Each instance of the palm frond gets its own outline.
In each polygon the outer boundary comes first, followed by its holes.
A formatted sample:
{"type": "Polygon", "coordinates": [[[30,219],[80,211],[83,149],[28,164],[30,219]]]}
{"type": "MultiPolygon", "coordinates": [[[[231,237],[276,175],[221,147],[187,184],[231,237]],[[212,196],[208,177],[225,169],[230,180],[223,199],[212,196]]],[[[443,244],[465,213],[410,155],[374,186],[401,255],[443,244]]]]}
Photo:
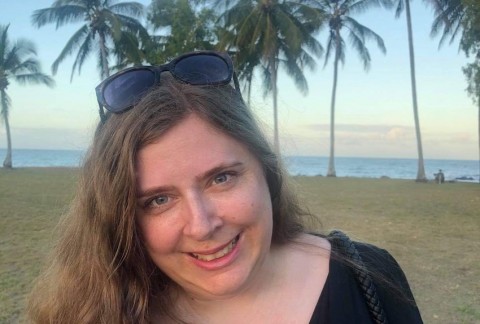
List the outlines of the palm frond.
{"type": "Polygon", "coordinates": [[[22,74],[15,75],[15,79],[18,83],[23,84],[43,84],[49,87],[53,87],[55,84],[54,80],[49,76],[40,72],[34,72],[36,73],[22,74]]]}
{"type": "Polygon", "coordinates": [[[116,14],[124,14],[139,18],[143,17],[145,14],[145,9],[144,5],[138,2],[133,1],[131,2],[123,2],[114,4],[109,7],[110,10],[116,14]]]}
{"type": "MultiPolygon", "coordinates": [[[[109,48],[105,46],[105,49],[106,53],[102,53],[101,49],[99,48],[97,52],[97,66],[100,72],[100,78],[103,79],[107,78],[109,75],[110,68],[109,67],[109,62],[110,52],[109,48]],[[105,61],[103,56],[103,55],[105,55],[105,61]]],[[[85,58],[90,54],[90,48],[86,48],[82,57],[82,63],[85,58]]],[[[92,44],[89,45],[93,45],[93,41],[92,39],[92,44]]]]}
{"type": "Polygon", "coordinates": [[[122,26],[122,30],[139,36],[141,41],[145,43],[146,42],[148,42],[151,38],[148,32],[142,24],[137,20],[131,17],[120,14],[116,15],[122,26]]]}
{"type": "MultiPolygon", "coordinates": [[[[57,73],[59,65],[66,57],[74,52],[80,45],[80,43],[85,41],[89,36],[89,31],[88,26],[84,25],[71,37],[65,46],[60,54],[54,62],[51,67],[53,76],[57,73]]],[[[75,69],[75,66],[72,70],[72,76],[75,69]]]]}
{"type": "Polygon", "coordinates": [[[26,56],[33,55],[37,55],[37,52],[36,47],[34,43],[28,40],[24,39],[17,39],[13,48],[15,48],[15,54],[21,59],[26,56]]]}
{"type": "Polygon", "coordinates": [[[352,47],[355,49],[363,63],[364,67],[365,70],[369,70],[371,61],[371,58],[368,50],[365,45],[365,41],[362,35],[359,34],[351,30],[348,34],[349,39],[352,47]]]}
{"type": "Polygon", "coordinates": [[[4,70],[13,70],[27,57],[31,55],[36,56],[36,51],[35,47],[33,43],[27,40],[23,39],[18,39],[15,43],[9,50],[5,57],[2,65],[4,70]]]}
{"type": "Polygon", "coordinates": [[[395,17],[398,19],[401,15],[405,8],[405,0],[398,0],[397,5],[395,11],[395,17]]]}
{"type": "Polygon", "coordinates": [[[357,22],[357,21],[350,17],[345,17],[345,22],[344,20],[345,25],[349,26],[357,35],[361,35],[362,40],[373,40],[377,45],[380,50],[385,54],[386,52],[386,48],[383,40],[379,35],[369,28],[357,22]]]}
{"type": "MultiPolygon", "coordinates": [[[[380,7],[389,8],[393,6],[393,3],[389,0],[354,0],[350,2],[352,3],[345,3],[345,8],[348,12],[349,16],[351,14],[358,14],[366,12],[371,9],[380,7]]],[[[398,0],[401,1],[408,1],[406,0],[398,0]]]]}
{"type": "Polygon", "coordinates": [[[434,9],[435,16],[432,25],[430,34],[433,38],[440,33],[442,34],[439,41],[439,48],[443,45],[446,39],[450,38],[450,42],[451,44],[462,29],[462,24],[465,15],[465,11],[461,0],[431,0],[431,3],[434,9]]]}
{"type": "Polygon", "coordinates": [[[101,29],[99,27],[98,32],[110,37],[115,41],[116,41],[121,38],[122,28],[123,26],[120,20],[117,15],[116,15],[112,12],[108,10],[104,10],[102,13],[103,18],[102,21],[103,21],[102,25],[103,25],[101,29]]]}
{"type": "Polygon", "coordinates": [[[282,64],[282,66],[285,70],[289,76],[293,78],[295,84],[302,94],[306,95],[308,92],[308,83],[303,72],[303,71],[297,63],[297,61],[295,57],[291,57],[287,59],[287,61],[282,64]]]}
{"type": "Polygon", "coordinates": [[[335,52],[335,45],[334,38],[330,35],[327,40],[327,44],[325,52],[324,67],[328,64],[332,52],[335,52]]]}
{"type": "Polygon", "coordinates": [[[62,26],[69,23],[83,21],[87,12],[87,8],[83,6],[79,5],[69,5],[65,4],[57,7],[52,7],[43,9],[35,10],[32,15],[31,19],[33,26],[38,28],[43,26],[49,23],[55,23],[57,29],[62,26]]]}
{"type": "Polygon", "coordinates": [[[6,57],[6,53],[9,52],[10,43],[8,38],[8,34],[9,24],[5,25],[0,25],[0,64],[5,64],[6,57]]]}
{"type": "Polygon", "coordinates": [[[15,67],[11,69],[12,74],[19,74],[28,72],[29,73],[36,73],[40,71],[41,71],[40,62],[35,58],[31,57],[15,65],[15,67]]]}
{"type": "MultiPolygon", "coordinates": [[[[78,67],[78,72],[80,75],[81,69],[81,68],[85,60],[91,52],[91,50],[93,43],[93,37],[91,34],[87,34],[83,42],[80,46],[73,65],[72,68],[70,80],[71,81],[73,80],[73,76],[76,68],[78,67]]],[[[103,74],[103,70],[101,70],[101,74],[103,74]]]]}

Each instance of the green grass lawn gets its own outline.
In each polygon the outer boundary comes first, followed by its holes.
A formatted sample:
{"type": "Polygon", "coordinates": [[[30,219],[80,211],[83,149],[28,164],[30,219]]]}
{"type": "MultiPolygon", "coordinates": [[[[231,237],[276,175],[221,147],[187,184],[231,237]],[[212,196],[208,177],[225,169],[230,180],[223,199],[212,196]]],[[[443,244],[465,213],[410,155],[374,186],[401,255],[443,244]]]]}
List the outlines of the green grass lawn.
{"type": "MultiPolygon", "coordinates": [[[[308,177],[300,177],[293,180],[303,202],[321,219],[324,231],[335,228],[342,229],[355,239],[373,243],[389,250],[404,268],[426,323],[480,323],[480,185],[467,183],[427,184],[404,180],[308,177]]],[[[25,297],[31,288],[32,282],[42,267],[55,237],[55,226],[59,218],[66,210],[74,192],[77,170],[65,168],[28,168],[9,170],[0,169],[0,324],[20,321],[25,297]]]]}

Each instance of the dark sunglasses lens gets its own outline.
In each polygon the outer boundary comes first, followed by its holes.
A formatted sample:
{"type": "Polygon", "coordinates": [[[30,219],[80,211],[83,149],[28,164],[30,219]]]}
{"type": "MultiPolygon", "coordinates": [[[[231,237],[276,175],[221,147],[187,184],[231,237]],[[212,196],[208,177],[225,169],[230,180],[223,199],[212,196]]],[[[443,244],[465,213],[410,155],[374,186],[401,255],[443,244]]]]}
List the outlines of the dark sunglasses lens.
{"type": "Polygon", "coordinates": [[[221,57],[213,55],[192,55],[194,56],[189,56],[177,62],[174,69],[174,74],[183,81],[193,85],[203,85],[225,83],[229,82],[231,77],[231,70],[226,62],[221,57]]]}
{"type": "Polygon", "coordinates": [[[113,112],[121,112],[135,105],[141,98],[155,83],[155,76],[154,72],[146,69],[142,69],[138,70],[132,70],[122,74],[106,85],[103,92],[104,99],[107,105],[107,109],[113,112]]]}

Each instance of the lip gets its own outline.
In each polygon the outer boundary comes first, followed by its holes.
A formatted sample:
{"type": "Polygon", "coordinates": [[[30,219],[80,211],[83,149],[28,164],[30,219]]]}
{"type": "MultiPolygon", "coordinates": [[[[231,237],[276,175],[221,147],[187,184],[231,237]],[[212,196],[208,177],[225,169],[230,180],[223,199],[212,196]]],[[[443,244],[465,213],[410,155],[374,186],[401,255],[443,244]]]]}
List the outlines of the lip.
{"type": "Polygon", "coordinates": [[[223,245],[218,247],[213,248],[209,250],[197,251],[193,251],[189,253],[192,253],[202,255],[214,254],[215,253],[223,249],[227,246],[240,235],[236,235],[235,237],[223,245]]]}
{"type": "MultiPolygon", "coordinates": [[[[219,258],[209,261],[204,261],[196,258],[188,253],[188,256],[193,264],[198,267],[202,269],[212,271],[221,269],[226,267],[233,263],[237,258],[239,254],[243,236],[242,237],[241,233],[235,237],[239,237],[238,238],[236,243],[232,250],[227,254],[219,258]]],[[[195,252],[193,253],[200,254],[212,254],[219,251],[224,248],[234,240],[235,238],[226,244],[221,247],[210,250],[206,253],[206,251],[202,251],[201,253],[195,252]]]]}

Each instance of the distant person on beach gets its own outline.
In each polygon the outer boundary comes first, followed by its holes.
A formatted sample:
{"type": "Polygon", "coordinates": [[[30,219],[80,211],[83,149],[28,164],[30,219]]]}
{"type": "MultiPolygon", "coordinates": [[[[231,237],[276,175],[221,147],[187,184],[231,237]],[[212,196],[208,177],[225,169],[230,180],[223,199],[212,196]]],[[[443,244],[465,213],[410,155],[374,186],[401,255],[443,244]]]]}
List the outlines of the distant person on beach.
{"type": "Polygon", "coordinates": [[[398,264],[387,251],[365,243],[353,242],[338,230],[329,234],[311,233],[304,225],[313,218],[298,201],[277,155],[272,149],[242,97],[231,59],[224,53],[203,51],[185,54],[162,66],[130,68],[109,77],[96,88],[101,118],[81,173],[76,197],[68,214],[61,224],[61,237],[52,256],[49,267],[39,279],[29,301],[29,319],[35,323],[420,323],[421,317],[405,276],[398,264]]]}
{"type": "Polygon", "coordinates": [[[442,169],[439,169],[438,173],[436,173],[434,174],[435,180],[436,183],[440,184],[444,183],[445,179],[444,173],[443,173],[442,169]]]}

